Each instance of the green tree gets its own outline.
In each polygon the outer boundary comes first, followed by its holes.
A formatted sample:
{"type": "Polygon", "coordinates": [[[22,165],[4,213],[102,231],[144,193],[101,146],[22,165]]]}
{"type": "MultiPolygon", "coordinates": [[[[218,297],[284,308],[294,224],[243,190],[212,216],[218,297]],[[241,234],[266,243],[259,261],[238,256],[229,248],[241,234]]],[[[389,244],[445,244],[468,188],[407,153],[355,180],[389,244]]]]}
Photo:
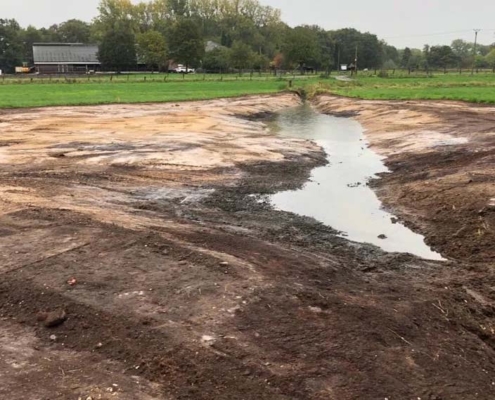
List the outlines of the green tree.
{"type": "Polygon", "coordinates": [[[369,33],[363,33],[351,28],[347,28],[329,32],[335,43],[334,60],[340,60],[340,64],[349,64],[354,62],[355,58],[356,48],[358,49],[358,66],[361,68],[378,68],[382,65],[383,59],[383,44],[378,40],[377,36],[369,33]]]}
{"type": "Polygon", "coordinates": [[[196,23],[190,19],[181,18],[173,24],[170,34],[169,41],[170,56],[177,62],[184,64],[186,68],[195,67],[200,63],[205,51],[205,44],[200,29],[196,23]]]}
{"type": "Polygon", "coordinates": [[[300,26],[291,30],[287,33],[283,47],[283,52],[287,61],[292,64],[297,66],[302,70],[305,65],[313,60],[318,59],[320,55],[318,47],[318,42],[316,33],[307,27],[300,26]]]}
{"type": "Polygon", "coordinates": [[[56,33],[60,41],[66,43],[90,43],[91,33],[91,29],[90,24],[76,19],[71,19],[59,25],[56,30],[56,33]]]}
{"type": "Polygon", "coordinates": [[[410,69],[410,61],[412,57],[412,52],[410,48],[408,47],[407,47],[403,50],[400,64],[402,68],[405,68],[410,69]]]}
{"type": "Polygon", "coordinates": [[[235,41],[230,51],[230,62],[232,66],[242,72],[242,70],[248,68],[252,67],[254,61],[255,55],[251,49],[248,45],[240,41],[235,41]]]}
{"type": "Polygon", "coordinates": [[[92,32],[96,39],[100,40],[111,31],[126,31],[133,34],[139,33],[138,21],[135,14],[135,8],[131,1],[132,0],[101,0],[98,9],[99,15],[94,19],[93,24],[92,32]]]}
{"type": "Polygon", "coordinates": [[[172,16],[176,18],[180,18],[185,17],[189,15],[189,1],[187,0],[168,0],[168,6],[169,12],[172,16]]]}
{"type": "Polygon", "coordinates": [[[206,53],[203,60],[203,70],[210,72],[226,72],[230,67],[230,50],[225,47],[218,47],[206,53]]]}
{"type": "Polygon", "coordinates": [[[358,45],[358,64],[360,68],[377,68],[381,66],[383,62],[383,52],[382,43],[378,39],[376,35],[367,32],[362,34],[361,34],[358,45]]]}
{"type": "Polygon", "coordinates": [[[426,70],[427,72],[428,73],[430,69],[430,61],[429,63],[430,55],[430,46],[426,44],[427,45],[424,45],[421,56],[421,61],[420,66],[426,70]]]}
{"type": "Polygon", "coordinates": [[[107,32],[104,36],[99,46],[98,57],[104,68],[114,70],[118,72],[127,69],[131,69],[135,67],[137,63],[136,56],[135,38],[133,33],[125,30],[113,30],[107,32]]]}
{"type": "Polygon", "coordinates": [[[475,60],[474,65],[476,69],[480,69],[489,67],[489,65],[486,59],[486,56],[478,55],[475,58],[475,60]]]}
{"type": "Polygon", "coordinates": [[[202,21],[207,21],[203,25],[205,35],[217,38],[223,46],[231,47],[235,41],[241,41],[249,45],[253,49],[271,58],[280,47],[285,25],[280,20],[280,11],[271,7],[261,5],[258,0],[191,0],[190,13],[202,21]]]}
{"type": "Polygon", "coordinates": [[[52,39],[50,34],[47,33],[46,29],[38,29],[32,26],[28,26],[25,30],[21,32],[21,38],[23,45],[23,61],[27,62],[30,66],[34,63],[33,56],[33,44],[36,43],[48,42],[52,39]]]}
{"type": "Polygon", "coordinates": [[[394,62],[394,64],[398,65],[401,61],[398,49],[395,47],[387,44],[386,42],[382,41],[381,43],[383,51],[383,59],[386,61],[390,60],[394,62]]]}
{"type": "Polygon", "coordinates": [[[457,58],[458,62],[460,68],[468,68],[472,65],[473,57],[473,44],[465,41],[461,39],[457,39],[452,42],[451,47],[454,54],[457,58]]]}
{"type": "Polygon", "coordinates": [[[3,72],[7,72],[9,73],[14,72],[16,66],[22,65],[23,59],[23,46],[21,38],[21,28],[15,19],[0,19],[0,68],[3,72]]]}
{"type": "Polygon", "coordinates": [[[166,63],[167,57],[167,51],[166,42],[162,34],[156,31],[151,30],[137,35],[137,54],[139,61],[144,62],[153,72],[155,67],[161,68],[166,63]]]}
{"type": "Polygon", "coordinates": [[[493,48],[485,57],[486,62],[489,67],[491,67],[494,72],[495,72],[495,48],[493,48]]]}
{"type": "Polygon", "coordinates": [[[386,61],[383,64],[382,68],[385,70],[395,70],[397,67],[396,63],[392,60],[390,59],[386,61]]]}
{"type": "Polygon", "coordinates": [[[477,47],[477,51],[478,55],[485,56],[491,51],[492,47],[488,45],[485,45],[480,43],[477,47]]]}
{"type": "Polygon", "coordinates": [[[254,69],[257,70],[265,70],[269,68],[270,64],[270,60],[266,55],[262,54],[253,53],[253,59],[252,64],[254,69]]]}
{"type": "Polygon", "coordinates": [[[424,63],[423,60],[423,54],[421,50],[419,49],[411,49],[411,57],[409,61],[409,67],[408,67],[410,70],[414,70],[419,69],[422,63],[424,63]]]}
{"type": "Polygon", "coordinates": [[[326,70],[328,73],[334,62],[333,56],[334,50],[334,43],[332,38],[330,34],[322,28],[316,25],[315,25],[305,27],[310,30],[315,34],[317,49],[315,55],[313,59],[309,61],[313,67],[319,70],[326,70]]]}
{"type": "Polygon", "coordinates": [[[429,49],[427,57],[428,63],[430,67],[434,67],[441,68],[445,70],[450,67],[456,66],[458,63],[458,59],[452,50],[451,46],[434,46],[429,49]]]}

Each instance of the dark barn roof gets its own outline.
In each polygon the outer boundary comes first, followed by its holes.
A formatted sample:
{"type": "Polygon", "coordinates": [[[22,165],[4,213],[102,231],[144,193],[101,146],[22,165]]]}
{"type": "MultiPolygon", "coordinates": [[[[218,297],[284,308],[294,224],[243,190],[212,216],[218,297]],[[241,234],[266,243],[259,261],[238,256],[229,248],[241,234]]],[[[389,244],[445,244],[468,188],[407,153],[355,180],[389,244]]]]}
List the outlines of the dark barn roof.
{"type": "Polygon", "coordinates": [[[94,45],[87,45],[75,43],[35,43],[33,46],[33,55],[35,64],[86,64],[90,65],[95,64],[100,64],[97,57],[98,46],[94,45]]]}

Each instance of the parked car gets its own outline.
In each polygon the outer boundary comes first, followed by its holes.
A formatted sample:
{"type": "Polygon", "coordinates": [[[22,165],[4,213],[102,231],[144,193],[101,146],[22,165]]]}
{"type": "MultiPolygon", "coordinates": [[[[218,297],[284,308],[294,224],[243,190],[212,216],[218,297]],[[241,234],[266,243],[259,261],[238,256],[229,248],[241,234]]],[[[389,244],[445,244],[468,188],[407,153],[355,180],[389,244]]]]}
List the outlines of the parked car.
{"type": "Polygon", "coordinates": [[[178,64],[176,68],[172,70],[174,71],[172,72],[179,73],[184,73],[188,74],[191,73],[195,73],[195,69],[191,68],[187,68],[183,65],[182,64],[178,64]]]}

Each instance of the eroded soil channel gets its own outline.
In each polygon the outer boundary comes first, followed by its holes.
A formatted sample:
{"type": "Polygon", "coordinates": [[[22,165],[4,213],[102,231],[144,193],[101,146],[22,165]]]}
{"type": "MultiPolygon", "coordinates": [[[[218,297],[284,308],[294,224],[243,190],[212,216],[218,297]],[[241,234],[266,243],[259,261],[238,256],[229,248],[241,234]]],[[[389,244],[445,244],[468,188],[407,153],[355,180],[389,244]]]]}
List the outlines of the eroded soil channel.
{"type": "Polygon", "coordinates": [[[383,158],[370,149],[363,133],[363,129],[357,121],[347,118],[331,116],[317,113],[309,104],[282,111],[276,119],[276,128],[280,135],[288,137],[301,138],[314,141],[324,149],[327,155],[328,164],[313,171],[309,182],[298,190],[280,192],[269,198],[276,208],[315,218],[339,231],[350,240],[373,244],[387,251],[409,253],[431,260],[442,260],[441,255],[433,251],[425,244],[423,236],[413,232],[398,221],[396,217],[382,209],[382,204],[368,184],[369,180],[377,178],[379,173],[390,172],[383,162],[383,158]]]}
{"type": "MultiPolygon", "coordinates": [[[[298,96],[285,94],[187,103],[66,107],[0,111],[0,400],[80,399],[123,400],[334,400],[492,400],[495,396],[495,277],[493,265],[495,258],[495,108],[454,103],[432,102],[370,102],[322,96],[313,101],[314,108],[326,115],[351,115],[364,127],[370,148],[384,158],[390,172],[369,183],[387,210],[444,256],[446,261],[427,260],[408,253],[385,251],[376,246],[347,239],[331,227],[350,232],[351,228],[272,208],[264,199],[279,192],[301,190],[318,170],[325,174],[326,153],[314,141],[276,134],[260,119],[300,105],[298,96]]],[[[346,187],[362,180],[344,168],[333,179],[345,185],[340,189],[359,199],[362,186],[346,187]]],[[[338,154],[330,146],[328,167],[339,167],[338,154]]]]}

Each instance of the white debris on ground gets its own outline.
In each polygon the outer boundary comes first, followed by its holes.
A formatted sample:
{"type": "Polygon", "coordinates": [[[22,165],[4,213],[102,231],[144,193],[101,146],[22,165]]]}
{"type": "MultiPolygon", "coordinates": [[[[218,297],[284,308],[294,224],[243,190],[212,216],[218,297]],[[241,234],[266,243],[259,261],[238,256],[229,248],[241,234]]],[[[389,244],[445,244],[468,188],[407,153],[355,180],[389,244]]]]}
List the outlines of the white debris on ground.
{"type": "Polygon", "coordinates": [[[201,338],[201,343],[205,346],[211,346],[215,343],[216,339],[212,336],[208,335],[203,335],[201,338]]]}

